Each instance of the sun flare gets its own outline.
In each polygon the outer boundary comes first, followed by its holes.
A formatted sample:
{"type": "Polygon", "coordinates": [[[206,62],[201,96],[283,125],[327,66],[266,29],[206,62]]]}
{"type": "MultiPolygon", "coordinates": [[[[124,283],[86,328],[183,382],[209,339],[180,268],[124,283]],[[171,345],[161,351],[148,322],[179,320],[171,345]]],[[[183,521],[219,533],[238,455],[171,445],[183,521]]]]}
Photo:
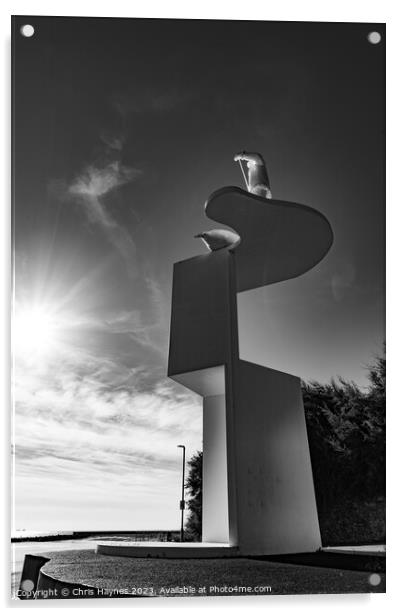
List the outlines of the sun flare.
{"type": "Polygon", "coordinates": [[[62,324],[55,313],[48,307],[44,305],[32,305],[16,309],[13,321],[13,346],[15,354],[34,355],[46,355],[54,349],[57,343],[62,328],[62,324]]]}

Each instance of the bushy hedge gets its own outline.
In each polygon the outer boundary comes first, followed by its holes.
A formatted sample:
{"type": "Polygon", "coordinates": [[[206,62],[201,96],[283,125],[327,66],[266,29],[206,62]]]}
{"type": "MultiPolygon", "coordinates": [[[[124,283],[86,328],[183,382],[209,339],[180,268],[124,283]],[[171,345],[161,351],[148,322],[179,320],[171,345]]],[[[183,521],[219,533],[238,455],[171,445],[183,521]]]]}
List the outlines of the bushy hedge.
{"type": "Polygon", "coordinates": [[[377,357],[369,370],[369,386],[366,391],[343,379],[334,380],[329,384],[303,383],[303,396],[316,495],[323,545],[346,543],[381,542],[385,539],[385,357],[377,357]]]}

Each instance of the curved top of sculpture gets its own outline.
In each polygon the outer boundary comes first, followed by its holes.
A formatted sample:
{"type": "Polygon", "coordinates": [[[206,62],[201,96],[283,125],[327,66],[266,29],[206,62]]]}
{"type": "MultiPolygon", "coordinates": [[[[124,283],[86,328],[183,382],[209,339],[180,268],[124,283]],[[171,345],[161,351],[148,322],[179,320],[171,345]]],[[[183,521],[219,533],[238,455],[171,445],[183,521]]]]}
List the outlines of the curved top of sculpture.
{"type": "Polygon", "coordinates": [[[231,249],[236,256],[237,292],[245,291],[294,278],[308,271],[320,262],[330,249],[333,241],[333,234],[330,224],[323,214],[314,209],[304,205],[256,196],[237,187],[223,187],[212,193],[205,203],[205,214],[211,219],[234,229],[241,237],[240,243],[231,249]]]}

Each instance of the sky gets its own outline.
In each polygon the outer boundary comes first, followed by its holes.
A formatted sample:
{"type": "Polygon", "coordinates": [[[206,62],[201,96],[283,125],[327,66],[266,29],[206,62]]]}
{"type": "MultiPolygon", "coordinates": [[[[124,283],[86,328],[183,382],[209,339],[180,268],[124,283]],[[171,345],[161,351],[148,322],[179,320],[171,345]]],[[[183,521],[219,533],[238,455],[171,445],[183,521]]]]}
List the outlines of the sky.
{"type": "Polygon", "coordinates": [[[102,529],[172,529],[180,527],[181,453],[176,444],[186,444],[188,457],[202,449],[202,399],[166,377],[173,263],[203,253],[207,248],[192,236],[217,225],[204,216],[204,201],[215,189],[244,182],[233,154],[243,149],[261,152],[267,162],[274,198],[305,203],[327,215],[336,237],[330,252],[320,264],[302,277],[238,295],[240,357],[311,380],[327,381],[339,375],[367,387],[366,368],[384,341],[384,41],[374,46],[366,38],[371,29],[385,34],[383,25],[299,23],[17,17],[13,45],[14,277],[14,479],[15,493],[14,528],[36,531],[102,529]],[[35,36],[25,39],[18,31],[24,22],[34,25],[35,36]]]}

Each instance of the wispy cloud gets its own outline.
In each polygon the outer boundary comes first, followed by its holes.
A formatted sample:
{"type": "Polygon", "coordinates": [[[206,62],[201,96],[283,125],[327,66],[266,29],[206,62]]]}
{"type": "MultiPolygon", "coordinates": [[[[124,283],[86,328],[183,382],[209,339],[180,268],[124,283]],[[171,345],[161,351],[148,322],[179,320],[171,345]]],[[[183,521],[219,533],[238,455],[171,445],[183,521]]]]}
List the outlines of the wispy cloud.
{"type": "Polygon", "coordinates": [[[138,170],[123,165],[116,160],[102,167],[90,165],[83,170],[73,181],[68,190],[68,194],[73,197],[77,197],[83,205],[89,222],[102,228],[111,244],[115,247],[127,265],[127,271],[130,277],[136,277],[138,272],[136,246],[134,241],[127,229],[120,225],[108,210],[104,200],[107,195],[118,188],[132,181],[142,173],[138,170]]]}
{"type": "Polygon", "coordinates": [[[147,298],[147,309],[120,310],[100,315],[86,314],[76,319],[74,327],[84,332],[95,332],[113,335],[123,335],[139,344],[164,356],[167,339],[168,317],[169,313],[166,309],[167,300],[163,291],[157,281],[152,279],[146,279],[144,294],[147,298]]]}
{"type": "Polygon", "coordinates": [[[160,337],[164,332],[163,323],[155,313],[158,312],[158,307],[152,304],[152,297],[149,298],[150,306],[149,314],[145,316],[144,311],[137,310],[129,311],[121,311],[109,316],[102,320],[98,321],[97,326],[105,331],[114,334],[127,334],[128,338],[148,349],[161,354],[163,345],[161,345],[160,337]]]}
{"type": "Polygon", "coordinates": [[[117,135],[113,132],[103,131],[100,136],[101,141],[109,148],[116,151],[122,151],[125,141],[125,137],[121,134],[117,135]]]}
{"type": "MultiPolygon", "coordinates": [[[[68,506],[77,510],[67,527],[90,527],[92,523],[84,520],[102,500],[106,503],[116,498],[122,511],[122,519],[128,519],[131,508],[138,527],[147,527],[147,512],[152,501],[157,512],[167,506],[166,515],[159,516],[159,526],[170,523],[165,520],[176,520],[176,493],[178,489],[179,469],[176,444],[185,441],[190,454],[201,447],[201,402],[198,396],[167,379],[155,379],[144,367],[128,368],[116,358],[82,353],[62,352],[40,365],[26,365],[23,357],[16,367],[15,433],[16,437],[15,448],[17,467],[17,499],[19,503],[20,526],[27,527],[27,515],[30,510],[35,517],[43,505],[43,499],[31,491],[34,484],[42,492],[52,488],[52,502],[48,504],[48,513],[40,526],[45,530],[61,524],[60,520],[49,521],[49,512],[54,511],[57,517],[65,508],[65,494],[76,494],[68,506]]],[[[109,525],[104,521],[98,523],[105,528],[109,525]]]]}
{"type": "MultiPolygon", "coordinates": [[[[115,189],[131,181],[142,173],[139,170],[125,166],[116,160],[102,167],[98,167],[94,165],[90,165],[80,174],[75,179],[69,189],[70,193],[86,197],[100,198],[115,189]]],[[[110,224],[110,215],[107,214],[105,208],[103,207],[99,216],[95,211],[95,219],[106,226],[110,224]]]]}

